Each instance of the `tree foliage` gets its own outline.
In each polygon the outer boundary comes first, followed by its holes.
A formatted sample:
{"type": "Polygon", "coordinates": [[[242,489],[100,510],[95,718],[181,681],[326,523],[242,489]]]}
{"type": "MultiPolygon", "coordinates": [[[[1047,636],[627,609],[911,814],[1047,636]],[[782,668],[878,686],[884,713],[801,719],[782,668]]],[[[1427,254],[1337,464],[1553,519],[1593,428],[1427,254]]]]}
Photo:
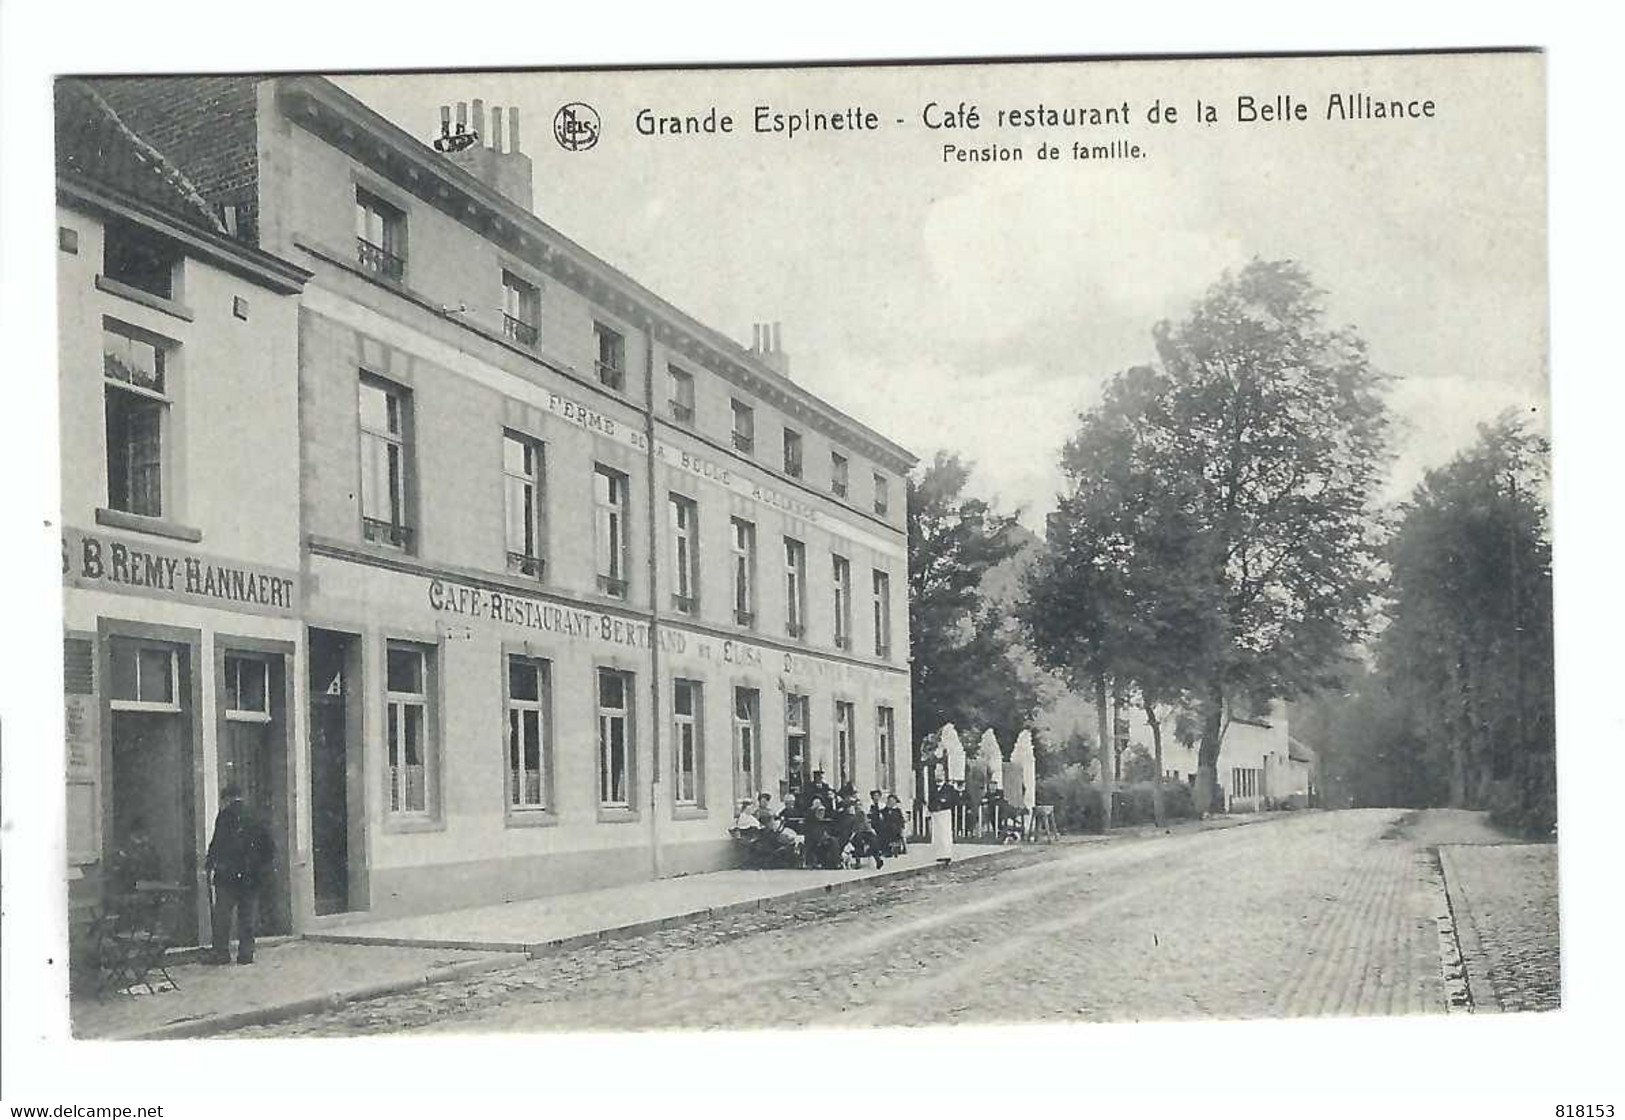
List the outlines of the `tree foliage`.
{"type": "Polygon", "coordinates": [[[975,735],[992,726],[1002,742],[1009,743],[1030,718],[1038,702],[1032,672],[1023,672],[1018,630],[1004,608],[985,599],[981,587],[988,572],[1017,552],[1016,516],[999,513],[983,500],[963,494],[972,469],[956,455],[941,453],[907,487],[913,724],[917,735],[927,735],[949,722],[975,735]]]}
{"type": "Polygon", "coordinates": [[[1046,661],[1096,681],[1126,681],[1155,702],[1192,694],[1202,714],[1199,806],[1210,799],[1227,705],[1253,704],[1261,697],[1289,697],[1334,681],[1346,645],[1366,633],[1379,547],[1373,496],[1386,461],[1387,419],[1381,396],[1382,377],[1369,364],[1363,343],[1352,330],[1326,327],[1317,289],[1298,263],[1255,261],[1235,275],[1226,274],[1182,321],[1154,328],[1159,365],[1130,369],[1110,379],[1101,404],[1083,417],[1061,460],[1069,487],[1047,525],[1048,554],[1034,571],[1024,616],[1046,661]]]}
{"type": "Polygon", "coordinates": [[[1379,665],[1391,688],[1414,712],[1417,733],[1443,750],[1450,804],[1495,809],[1509,823],[1536,831],[1555,824],[1554,697],[1551,560],[1546,504],[1548,444],[1510,416],[1480,430],[1479,442],[1444,467],[1430,472],[1403,508],[1391,546],[1390,624],[1378,647],[1379,665]]]}

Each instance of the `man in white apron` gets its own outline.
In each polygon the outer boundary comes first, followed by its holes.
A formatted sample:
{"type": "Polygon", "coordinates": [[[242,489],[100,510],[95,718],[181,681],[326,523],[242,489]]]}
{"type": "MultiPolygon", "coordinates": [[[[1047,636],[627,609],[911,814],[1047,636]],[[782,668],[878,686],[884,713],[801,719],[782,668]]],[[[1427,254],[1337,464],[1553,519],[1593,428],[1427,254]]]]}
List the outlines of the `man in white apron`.
{"type": "Polygon", "coordinates": [[[932,856],[940,865],[947,866],[953,857],[953,825],[954,811],[959,803],[959,792],[951,783],[944,781],[933,789],[930,800],[932,856]]]}

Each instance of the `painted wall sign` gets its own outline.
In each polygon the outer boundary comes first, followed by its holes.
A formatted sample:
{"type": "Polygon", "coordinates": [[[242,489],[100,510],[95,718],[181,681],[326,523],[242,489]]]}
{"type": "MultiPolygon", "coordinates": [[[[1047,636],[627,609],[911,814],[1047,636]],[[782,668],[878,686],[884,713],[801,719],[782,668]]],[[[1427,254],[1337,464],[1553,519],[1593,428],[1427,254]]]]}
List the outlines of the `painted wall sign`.
{"type": "MultiPolygon", "coordinates": [[[[482,621],[534,630],[574,642],[646,651],[650,645],[650,627],[647,622],[535,599],[524,595],[473,586],[440,578],[426,580],[426,596],[429,606],[451,624],[482,621]]],[[[901,674],[849,662],[770,648],[739,639],[721,638],[663,621],[657,632],[659,648],[664,652],[687,654],[722,665],[749,668],[795,681],[882,682],[899,678],[901,674]]]]}
{"type": "MultiPolygon", "coordinates": [[[[545,390],[519,377],[315,284],[306,288],[302,302],[305,310],[344,324],[394,346],[401,347],[516,400],[545,408],[551,415],[602,438],[608,438],[642,453],[647,451],[648,441],[640,426],[615,419],[562,394],[545,390]]],[[[891,538],[827,514],[822,509],[786,490],[751,481],[742,472],[658,439],[654,449],[657,458],[672,469],[689,471],[707,482],[818,525],[838,539],[867,547],[880,554],[900,560],[905,554],[901,537],[891,538]]]]}
{"type": "Polygon", "coordinates": [[[65,527],[62,536],[62,576],[66,586],[182,602],[228,610],[290,618],[297,617],[300,599],[299,576],[295,571],[248,564],[135,538],[65,527]]]}

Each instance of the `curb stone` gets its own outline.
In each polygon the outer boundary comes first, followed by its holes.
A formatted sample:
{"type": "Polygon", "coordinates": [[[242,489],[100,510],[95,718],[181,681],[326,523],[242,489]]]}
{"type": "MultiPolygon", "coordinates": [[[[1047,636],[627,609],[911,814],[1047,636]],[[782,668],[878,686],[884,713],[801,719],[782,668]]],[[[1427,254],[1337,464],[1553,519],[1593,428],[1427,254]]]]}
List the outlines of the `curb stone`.
{"type": "Polygon", "coordinates": [[[1447,846],[1441,845],[1437,850],[1451,913],[1453,918],[1457,943],[1463,965],[1464,978],[1474,1012],[1499,1012],[1503,1010],[1487,969],[1487,957],[1479,939],[1469,903],[1462,885],[1462,877],[1447,846]]]}
{"type": "Polygon", "coordinates": [[[149,1030],[111,1035],[97,1041],[153,1041],[198,1038],[248,1027],[271,1024],[288,1019],[334,1009],[344,1005],[407,992],[435,983],[515,966],[521,960],[510,952],[483,959],[432,969],[421,975],[374,983],[278,1004],[196,1017],[149,1030]]]}

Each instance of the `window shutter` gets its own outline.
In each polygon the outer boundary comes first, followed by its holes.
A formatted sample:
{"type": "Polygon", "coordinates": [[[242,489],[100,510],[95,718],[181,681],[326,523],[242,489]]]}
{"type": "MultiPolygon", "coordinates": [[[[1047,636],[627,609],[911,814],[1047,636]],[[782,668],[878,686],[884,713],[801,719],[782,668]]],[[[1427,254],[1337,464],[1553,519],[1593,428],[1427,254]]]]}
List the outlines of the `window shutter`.
{"type": "Polygon", "coordinates": [[[64,669],[65,691],[67,695],[94,695],[94,644],[88,639],[67,637],[64,641],[64,669]]]}

